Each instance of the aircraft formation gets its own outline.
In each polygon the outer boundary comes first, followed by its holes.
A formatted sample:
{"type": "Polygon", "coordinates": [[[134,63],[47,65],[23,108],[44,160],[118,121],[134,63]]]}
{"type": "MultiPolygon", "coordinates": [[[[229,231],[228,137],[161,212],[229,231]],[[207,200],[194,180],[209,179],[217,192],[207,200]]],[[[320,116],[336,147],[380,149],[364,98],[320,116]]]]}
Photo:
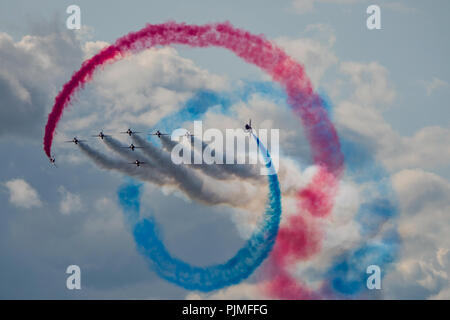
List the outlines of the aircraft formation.
{"type": "MultiPolygon", "coordinates": [[[[171,135],[167,133],[163,133],[159,130],[156,130],[155,132],[147,134],[151,136],[157,136],[159,139],[162,136],[166,136],[171,135]]],[[[141,132],[137,131],[133,131],[130,127],[126,131],[118,132],[121,134],[126,134],[130,136],[141,133],[141,132]]],[[[90,137],[99,137],[102,141],[106,137],[110,137],[111,135],[104,134],[102,129],[97,135],[93,135],[90,137]]],[[[245,132],[251,133],[252,131],[251,119],[249,119],[248,123],[245,124],[244,129],[245,132]]],[[[86,140],[79,140],[76,136],[72,140],[64,141],[68,143],[73,143],[77,145],[81,142],[86,142],[86,140]]],[[[121,148],[126,148],[132,151],[136,149],[143,148],[139,146],[135,146],[132,142],[129,146],[124,146],[121,148]]],[[[138,167],[146,163],[141,161],[137,160],[128,164],[136,165],[138,167]]],[[[49,158],[50,163],[56,166],[56,159],[54,155],[49,158]]],[[[188,131],[183,135],[188,138],[195,136],[188,131]]]]}

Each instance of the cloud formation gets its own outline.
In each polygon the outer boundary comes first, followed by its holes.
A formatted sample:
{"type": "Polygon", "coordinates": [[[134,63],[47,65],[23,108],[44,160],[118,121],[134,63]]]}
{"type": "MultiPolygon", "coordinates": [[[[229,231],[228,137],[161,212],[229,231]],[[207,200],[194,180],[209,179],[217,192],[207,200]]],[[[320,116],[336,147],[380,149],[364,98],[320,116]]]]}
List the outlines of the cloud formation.
{"type": "Polygon", "coordinates": [[[396,92],[389,80],[389,74],[385,68],[379,64],[374,62],[366,64],[355,62],[342,62],[340,69],[342,74],[348,77],[343,87],[350,89],[350,96],[337,99],[337,106],[334,112],[338,127],[342,135],[356,142],[370,147],[377,154],[377,158],[393,171],[404,168],[414,168],[419,167],[429,169],[446,166],[450,161],[450,149],[446,146],[450,145],[450,132],[448,128],[436,126],[423,127],[411,136],[401,136],[384,118],[383,111],[390,109],[395,102],[396,92]]]}
{"type": "Polygon", "coordinates": [[[43,205],[40,199],[39,195],[36,190],[23,179],[17,178],[8,181],[3,184],[8,189],[9,193],[9,199],[10,203],[18,207],[28,209],[35,207],[39,207],[43,205]]]}
{"type": "Polygon", "coordinates": [[[68,215],[77,212],[81,211],[83,209],[83,205],[79,194],[72,193],[67,190],[64,186],[59,186],[58,191],[61,195],[61,199],[59,207],[60,208],[60,212],[64,215],[68,215]]]}
{"type": "Polygon", "coordinates": [[[332,48],[335,42],[334,30],[330,26],[323,24],[313,24],[307,26],[303,36],[294,38],[286,37],[282,37],[275,39],[275,42],[283,48],[291,56],[304,65],[308,75],[316,88],[317,88],[322,78],[327,70],[338,62],[338,60],[333,51],[332,48]]]}
{"type": "Polygon", "coordinates": [[[321,4],[323,3],[345,5],[354,4],[365,0],[293,0],[292,3],[292,7],[296,13],[301,14],[305,14],[314,11],[315,7],[315,5],[320,3],[321,4]]]}
{"type": "Polygon", "coordinates": [[[429,96],[433,94],[436,90],[443,88],[448,88],[450,85],[448,82],[443,80],[436,77],[433,77],[431,80],[425,81],[422,82],[426,90],[427,96],[429,96]]]}
{"type": "Polygon", "coordinates": [[[401,213],[399,223],[399,229],[402,239],[401,260],[395,264],[395,269],[387,276],[385,290],[388,298],[399,297],[413,299],[448,299],[450,274],[450,238],[447,228],[450,222],[450,183],[438,175],[419,169],[400,170],[393,177],[393,184],[399,196],[401,207],[401,213]]]}
{"type": "Polygon", "coordinates": [[[43,35],[27,35],[16,41],[8,34],[0,32],[0,59],[2,63],[0,67],[0,135],[11,135],[35,138],[41,136],[42,126],[45,122],[45,116],[51,105],[51,101],[57,86],[61,79],[69,74],[74,66],[81,63],[82,51],[79,43],[74,35],[64,30],[57,30],[49,34],[43,35]]]}

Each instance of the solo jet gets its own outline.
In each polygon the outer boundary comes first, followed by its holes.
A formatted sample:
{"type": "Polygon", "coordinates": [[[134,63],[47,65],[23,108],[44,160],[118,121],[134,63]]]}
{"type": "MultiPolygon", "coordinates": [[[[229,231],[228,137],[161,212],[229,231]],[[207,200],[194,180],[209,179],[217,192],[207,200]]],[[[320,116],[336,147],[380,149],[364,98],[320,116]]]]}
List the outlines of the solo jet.
{"type": "Polygon", "coordinates": [[[245,124],[244,131],[247,132],[252,132],[251,118],[250,120],[249,118],[249,122],[245,124]]]}
{"type": "Polygon", "coordinates": [[[129,128],[128,130],[124,132],[119,132],[122,134],[128,134],[130,137],[132,134],[136,134],[141,132],[137,132],[133,131],[129,128]]]}
{"type": "Polygon", "coordinates": [[[141,164],[145,164],[145,162],[142,162],[138,160],[137,160],[134,162],[128,164],[133,164],[137,166],[138,167],[140,167],[141,164]]]}
{"type": "Polygon", "coordinates": [[[54,156],[53,156],[49,158],[50,163],[54,165],[56,168],[56,162],[55,164],[56,160],[54,156]]]}
{"type": "Polygon", "coordinates": [[[137,148],[143,148],[141,147],[134,146],[134,145],[132,142],[129,146],[125,146],[121,148],[128,148],[132,150],[133,151],[137,148]]]}

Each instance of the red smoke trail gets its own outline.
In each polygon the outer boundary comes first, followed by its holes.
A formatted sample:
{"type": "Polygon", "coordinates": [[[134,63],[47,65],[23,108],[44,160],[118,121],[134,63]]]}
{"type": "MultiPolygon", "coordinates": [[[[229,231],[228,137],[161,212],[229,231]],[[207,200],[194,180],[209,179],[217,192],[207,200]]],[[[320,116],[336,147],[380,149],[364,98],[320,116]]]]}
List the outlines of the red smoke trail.
{"type": "MultiPolygon", "coordinates": [[[[53,138],[55,130],[65,108],[70,104],[73,94],[87,82],[91,79],[96,70],[107,63],[139,51],[157,46],[163,46],[173,44],[181,44],[193,47],[208,47],[213,46],[228,49],[249,63],[256,65],[267,73],[284,87],[288,96],[288,102],[296,113],[301,119],[303,127],[310,142],[314,163],[321,166],[326,173],[315,181],[299,194],[300,206],[310,211],[314,215],[325,217],[331,210],[338,179],[343,167],[343,156],[340,150],[339,140],[334,127],[330,121],[320,98],[313,90],[312,85],[302,66],[283,51],[261,35],[253,35],[246,31],[235,28],[229,23],[223,23],[200,25],[188,25],[183,23],[167,22],[168,23],[153,25],[149,24],[139,31],[131,33],[119,39],[112,45],[104,49],[90,59],[85,61],[81,67],[63,87],[57,96],[52,110],[48,117],[44,138],[44,152],[50,157],[53,138]],[[325,191],[321,187],[327,187],[325,191]]],[[[289,230],[288,234],[302,231],[302,225],[297,228],[289,230]]],[[[309,246],[311,241],[306,241],[304,246],[309,246]]],[[[310,248],[304,248],[305,251],[315,251],[310,248]]],[[[275,285],[274,293],[280,288],[275,285]]],[[[286,281],[291,279],[283,279],[284,286],[286,281]]],[[[284,232],[282,227],[280,234],[284,232]]],[[[278,266],[284,268],[284,264],[278,266]]]]}
{"type": "Polygon", "coordinates": [[[286,222],[280,227],[275,245],[271,254],[265,271],[268,273],[271,279],[265,286],[265,291],[270,297],[280,299],[319,299],[322,294],[314,292],[301,283],[290,274],[289,267],[295,262],[308,259],[321,249],[321,243],[323,236],[322,231],[316,218],[323,218],[329,215],[333,207],[333,201],[337,191],[337,177],[329,172],[321,166],[306,188],[302,189],[298,192],[298,200],[299,212],[295,215],[288,217],[286,222]],[[302,216],[303,213],[307,214],[302,216]]]}
{"type": "Polygon", "coordinates": [[[65,108],[69,105],[72,95],[87,82],[91,79],[94,72],[106,63],[122,57],[129,53],[137,52],[160,45],[182,44],[194,47],[204,47],[213,46],[222,47],[230,50],[246,61],[259,67],[268,73],[286,89],[289,98],[289,102],[293,109],[301,118],[312,147],[314,163],[324,165],[330,173],[336,174],[341,170],[343,163],[343,157],[340,151],[339,140],[335,130],[329,119],[318,95],[313,92],[312,86],[301,65],[290,57],[282,50],[260,35],[253,35],[246,31],[235,28],[230,23],[208,24],[202,26],[181,24],[172,22],[156,25],[149,24],[139,31],[131,33],[119,39],[112,45],[104,49],[90,59],[85,61],[80,68],[64,86],[55,99],[55,103],[49,115],[44,137],[44,151],[50,157],[53,134],[65,108]]]}
{"type": "Polygon", "coordinates": [[[324,168],[320,168],[317,174],[313,178],[307,187],[298,192],[299,204],[300,207],[316,217],[325,217],[330,214],[333,207],[333,200],[337,191],[337,181],[335,176],[324,168]]]}
{"type": "Polygon", "coordinates": [[[268,296],[274,297],[278,299],[289,300],[317,300],[321,298],[321,295],[309,289],[303,284],[298,281],[289,275],[288,271],[284,268],[278,268],[277,274],[275,274],[270,282],[266,284],[265,288],[263,290],[268,296]]]}
{"type": "Polygon", "coordinates": [[[279,266],[284,266],[288,264],[293,260],[306,259],[310,257],[320,249],[320,241],[321,239],[319,230],[310,217],[310,221],[300,215],[294,215],[288,217],[286,225],[290,226],[288,227],[280,228],[277,238],[277,241],[271,255],[273,261],[279,266]]]}

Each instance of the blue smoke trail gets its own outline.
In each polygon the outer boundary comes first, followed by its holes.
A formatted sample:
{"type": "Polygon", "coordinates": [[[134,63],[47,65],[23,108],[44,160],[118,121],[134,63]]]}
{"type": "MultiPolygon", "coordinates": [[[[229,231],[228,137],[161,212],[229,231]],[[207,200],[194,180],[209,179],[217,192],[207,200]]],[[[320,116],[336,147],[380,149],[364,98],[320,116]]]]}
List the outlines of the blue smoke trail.
{"type": "MultiPolygon", "coordinates": [[[[268,175],[269,191],[268,207],[264,215],[264,219],[259,229],[238,252],[235,256],[223,264],[202,268],[190,265],[171,256],[164,246],[158,227],[153,218],[138,220],[140,209],[140,185],[129,183],[118,190],[119,201],[129,220],[133,220],[133,233],[139,250],[148,260],[152,268],[162,277],[187,289],[205,291],[213,290],[238,283],[249,276],[267,256],[271,250],[277,234],[281,211],[279,183],[277,175],[268,175]]],[[[368,200],[360,206],[356,218],[360,227],[360,234],[368,238],[365,243],[338,256],[324,275],[334,293],[346,297],[360,294],[366,292],[366,267],[373,264],[381,267],[383,276],[385,271],[397,256],[400,240],[394,223],[380,235],[380,228],[393,221],[398,214],[398,205],[389,180],[389,176],[382,166],[376,163],[369,150],[357,143],[341,137],[341,145],[346,161],[346,174],[359,184],[372,182],[376,187],[376,197],[370,194],[366,194],[368,200]]],[[[287,108],[285,92],[272,82],[246,82],[244,85],[231,93],[200,90],[186,103],[183,109],[163,119],[157,124],[158,128],[169,130],[185,121],[196,119],[202,116],[212,107],[219,106],[220,112],[227,114],[231,105],[239,100],[246,102],[255,93],[273,100],[281,107],[287,108]]],[[[324,92],[320,92],[320,99],[331,119],[333,111],[331,102],[324,92]]],[[[266,167],[272,164],[265,148],[261,143],[260,148],[261,153],[266,160],[266,167]]]]}
{"type": "Polygon", "coordinates": [[[340,256],[338,258],[328,272],[331,287],[335,293],[343,295],[354,295],[359,294],[367,290],[366,284],[366,280],[369,276],[366,272],[367,267],[371,265],[378,265],[381,269],[381,277],[383,277],[389,265],[395,260],[399,244],[399,238],[397,233],[393,228],[383,235],[382,239],[369,241],[362,246],[350,252],[347,252],[340,256]]]}
{"type": "Polygon", "coordinates": [[[198,91],[184,104],[183,108],[176,112],[167,116],[159,121],[156,125],[159,129],[166,131],[170,131],[174,129],[174,125],[178,125],[185,121],[192,121],[197,119],[202,116],[207,112],[209,108],[219,105],[222,111],[226,111],[230,106],[232,104],[230,96],[226,93],[218,93],[211,90],[203,89],[198,91]]]}
{"type": "MultiPolygon", "coordinates": [[[[268,256],[274,244],[278,231],[281,215],[281,196],[278,178],[277,174],[270,174],[268,178],[269,192],[266,210],[259,226],[236,255],[224,263],[205,267],[194,266],[172,256],[167,250],[163,242],[157,223],[152,217],[139,220],[132,226],[134,238],[139,252],[148,259],[149,265],[158,275],[167,280],[189,290],[210,291],[238,283],[250,276],[254,271],[268,256]]],[[[140,212],[140,191],[141,185],[131,183],[121,187],[118,192],[119,203],[128,217],[127,221],[135,221],[140,212]]],[[[271,159],[267,150],[257,137],[253,135],[256,140],[266,164],[267,169],[271,171],[271,159]]]]}
{"type": "Polygon", "coordinates": [[[134,182],[130,178],[130,182],[120,187],[117,194],[118,195],[119,203],[122,208],[126,214],[125,215],[126,220],[127,224],[131,226],[136,224],[139,220],[140,208],[141,208],[140,201],[140,191],[143,184],[134,182]]]}
{"type": "MultiPolygon", "coordinates": [[[[359,184],[368,183],[374,184],[375,188],[369,192],[373,194],[363,194],[367,199],[365,203],[361,204],[355,219],[359,224],[361,235],[367,239],[364,244],[337,257],[333,264],[324,276],[329,282],[332,290],[338,295],[356,295],[362,293],[366,290],[367,266],[374,264],[381,267],[383,277],[386,270],[395,259],[398,252],[400,240],[394,223],[381,234],[379,234],[382,227],[393,221],[398,214],[398,204],[390,182],[389,175],[381,165],[376,162],[369,150],[362,145],[341,137],[341,143],[346,162],[346,174],[359,184]]],[[[233,93],[242,101],[247,101],[255,93],[272,100],[282,107],[286,107],[286,94],[282,89],[270,82],[247,82],[233,93]]],[[[191,113],[204,114],[209,107],[218,104],[222,106],[221,111],[226,112],[233,101],[229,95],[217,94],[201,102],[196,100],[189,108],[191,113]],[[221,104],[220,101],[227,101],[221,104]]],[[[320,98],[325,109],[331,119],[333,116],[333,106],[331,101],[324,91],[320,91],[320,98]]]]}

